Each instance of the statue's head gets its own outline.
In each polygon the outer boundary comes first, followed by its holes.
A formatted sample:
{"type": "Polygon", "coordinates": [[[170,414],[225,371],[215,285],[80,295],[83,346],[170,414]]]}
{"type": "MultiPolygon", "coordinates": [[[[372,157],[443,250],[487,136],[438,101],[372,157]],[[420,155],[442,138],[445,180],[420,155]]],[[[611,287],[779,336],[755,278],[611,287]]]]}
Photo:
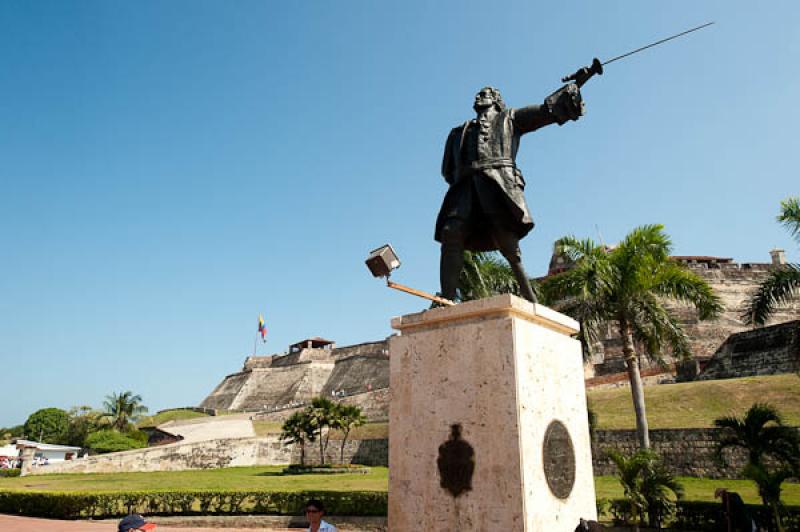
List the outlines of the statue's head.
{"type": "Polygon", "coordinates": [[[473,108],[476,112],[480,112],[494,105],[498,111],[504,111],[506,106],[503,101],[499,90],[491,86],[487,86],[483,88],[476,94],[473,108]]]}

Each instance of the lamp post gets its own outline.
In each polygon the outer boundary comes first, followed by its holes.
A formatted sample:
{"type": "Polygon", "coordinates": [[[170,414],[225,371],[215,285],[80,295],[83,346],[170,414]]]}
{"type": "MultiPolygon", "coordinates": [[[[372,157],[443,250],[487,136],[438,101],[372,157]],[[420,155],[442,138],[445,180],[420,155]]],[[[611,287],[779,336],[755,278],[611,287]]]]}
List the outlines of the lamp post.
{"type": "Polygon", "coordinates": [[[368,268],[374,277],[378,278],[382,277],[386,279],[388,287],[408,293],[434,302],[446,306],[452,306],[455,304],[453,301],[391,281],[390,276],[392,271],[400,267],[401,263],[397,255],[389,243],[370,252],[368,257],[365,262],[368,268]]]}

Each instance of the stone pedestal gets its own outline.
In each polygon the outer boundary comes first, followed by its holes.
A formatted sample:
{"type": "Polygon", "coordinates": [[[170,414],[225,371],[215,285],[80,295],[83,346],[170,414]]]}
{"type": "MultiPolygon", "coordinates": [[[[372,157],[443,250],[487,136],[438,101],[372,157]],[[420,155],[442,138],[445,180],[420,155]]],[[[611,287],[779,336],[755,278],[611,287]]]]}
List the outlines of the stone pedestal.
{"type": "Polygon", "coordinates": [[[390,339],[391,380],[389,474],[389,528],[392,532],[429,531],[500,531],[573,532],[581,518],[597,519],[580,343],[570,336],[579,330],[577,322],[548,308],[510,295],[504,295],[395,318],[391,325],[401,333],[390,339]]]}

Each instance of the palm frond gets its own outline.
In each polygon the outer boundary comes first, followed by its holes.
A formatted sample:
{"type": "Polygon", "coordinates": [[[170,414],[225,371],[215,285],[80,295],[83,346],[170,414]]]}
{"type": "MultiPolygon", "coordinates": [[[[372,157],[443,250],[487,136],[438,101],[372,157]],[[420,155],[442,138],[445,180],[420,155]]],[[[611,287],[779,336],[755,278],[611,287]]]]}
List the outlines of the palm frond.
{"type": "Polygon", "coordinates": [[[748,325],[763,325],[776,310],[780,306],[785,304],[800,294],[800,265],[794,264],[789,264],[773,270],[757,289],[750,299],[741,315],[742,321],[748,325]]]}
{"type": "Polygon", "coordinates": [[[675,356],[684,359],[691,358],[688,338],[677,318],[671,315],[658,299],[652,294],[642,294],[635,302],[632,324],[636,340],[646,347],[646,353],[649,359],[663,365],[662,349],[664,344],[668,344],[675,356]]]}
{"type": "Polygon", "coordinates": [[[463,301],[479,299],[504,293],[520,294],[519,286],[511,268],[497,252],[472,252],[466,251],[464,255],[464,265],[459,278],[459,299],[463,301]]]}
{"type": "Polygon", "coordinates": [[[789,197],[781,202],[781,211],[777,218],[778,221],[787,228],[791,235],[800,243],[800,198],[796,197],[789,197]]]}
{"type": "Polygon", "coordinates": [[[670,261],[663,264],[656,272],[653,279],[653,293],[692,305],[697,309],[699,319],[704,320],[717,318],[723,310],[723,306],[721,300],[708,283],[699,276],[675,262],[670,261]]]}

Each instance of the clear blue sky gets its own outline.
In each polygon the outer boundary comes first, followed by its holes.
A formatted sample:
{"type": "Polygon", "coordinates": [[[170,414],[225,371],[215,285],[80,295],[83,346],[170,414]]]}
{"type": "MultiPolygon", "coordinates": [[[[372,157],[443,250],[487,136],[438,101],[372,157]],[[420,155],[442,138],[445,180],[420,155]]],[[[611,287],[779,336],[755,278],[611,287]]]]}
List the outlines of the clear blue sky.
{"type": "Polygon", "coordinates": [[[774,220],[780,199],[799,192],[797,170],[800,79],[800,3],[790,0],[760,3],[727,0],[702,2],[585,1],[562,7],[551,2],[196,1],[7,1],[0,3],[0,363],[2,367],[0,426],[23,422],[32,411],[47,406],[100,405],[106,393],[131,389],[152,409],[197,404],[227,374],[238,370],[252,349],[258,313],[264,313],[270,334],[260,353],[282,352],[291,342],[316,334],[346,344],[385,338],[391,317],[425,308],[424,301],[390,290],[369,275],[362,261],[370,249],[390,241],[404,260],[395,280],[434,292],[438,284],[438,246],[432,238],[435,217],[446,188],[438,170],[448,129],[470,117],[473,94],[484,84],[498,86],[511,107],[537,103],[560,86],[559,78],[598,57],[603,59],[713,19],[717,25],[614,64],[583,88],[588,114],[578,122],[548,128],[524,137],[518,161],[528,181],[527,198],[538,225],[521,246],[530,274],[544,274],[555,238],[569,233],[615,241],[638,224],[664,223],[678,254],[727,255],[743,262],[765,262],[772,247],[781,246],[797,261],[798,248],[774,220]]]}

